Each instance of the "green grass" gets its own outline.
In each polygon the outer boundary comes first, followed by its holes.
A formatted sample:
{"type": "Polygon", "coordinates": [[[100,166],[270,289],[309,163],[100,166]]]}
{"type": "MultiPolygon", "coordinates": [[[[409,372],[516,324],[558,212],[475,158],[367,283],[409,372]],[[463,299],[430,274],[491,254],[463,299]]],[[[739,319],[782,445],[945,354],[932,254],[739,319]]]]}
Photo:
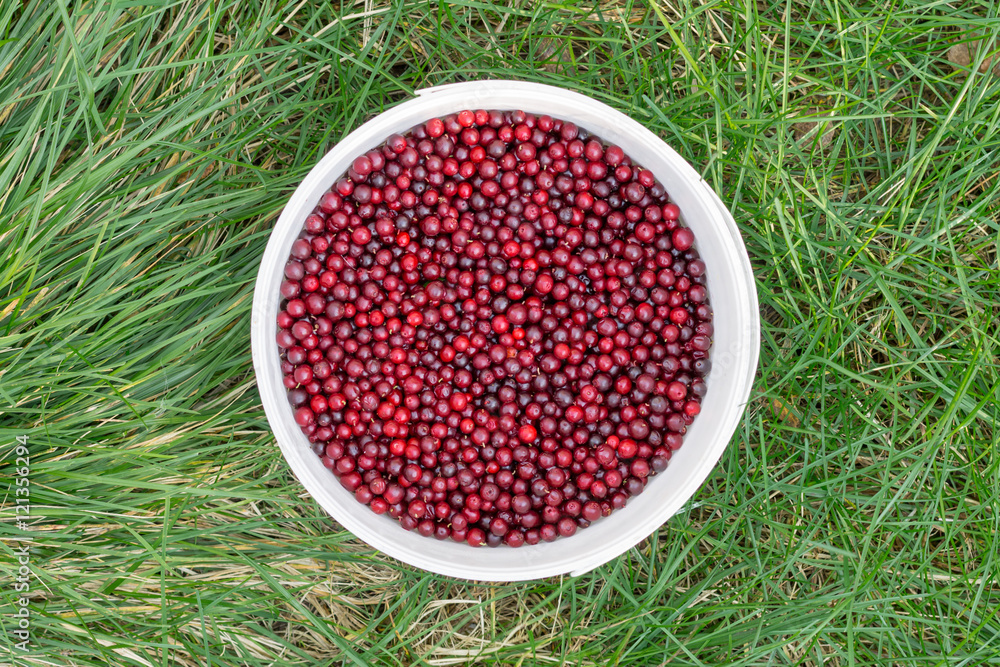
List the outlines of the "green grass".
{"type": "Polygon", "coordinates": [[[14,645],[15,509],[14,437],[29,436],[32,516],[31,654],[13,653],[17,665],[833,665],[1000,665],[1000,266],[1000,78],[990,67],[1000,48],[998,8],[991,2],[788,0],[784,2],[573,2],[335,3],[211,0],[135,3],[1,0],[0,5],[0,443],[8,485],[0,521],[4,646],[14,645]],[[747,412],[722,461],[687,509],[630,552],[585,576],[503,585],[455,581],[414,570],[372,551],[333,522],[293,479],[268,430],[255,386],[248,343],[252,286],[268,233],[289,194],[322,154],[358,125],[427,85],[502,76],[561,85],[593,96],[635,117],[689,158],[730,205],[744,235],[756,274],[763,326],[760,370],[747,412]],[[973,63],[955,70],[945,56],[955,41],[972,45],[973,63]]]}

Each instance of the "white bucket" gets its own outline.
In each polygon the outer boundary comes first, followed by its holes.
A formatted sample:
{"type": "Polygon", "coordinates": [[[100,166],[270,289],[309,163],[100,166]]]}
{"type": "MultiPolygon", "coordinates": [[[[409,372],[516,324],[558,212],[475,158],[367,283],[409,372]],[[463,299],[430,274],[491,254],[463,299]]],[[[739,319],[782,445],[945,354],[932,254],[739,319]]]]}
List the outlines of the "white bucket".
{"type": "Polygon", "coordinates": [[[650,131],[627,116],[588,97],[557,87],[512,81],[492,80],[447,85],[419,91],[416,97],[377,116],[347,136],[314,167],[293,194],[273,230],[261,263],[255,290],[252,315],[252,349],[257,381],[266,415],[284,455],[296,476],[324,509],[353,534],[380,551],[419,568],[454,577],[492,581],[516,581],[563,574],[580,575],[620,555],[651,534],[693,496],[722,455],[744,411],[756,369],[759,347],[758,301],[748,256],[733,218],[712,189],[685,160],[650,131]],[[318,200],[347,169],[356,156],[382,143],[390,133],[402,133],[425,120],[465,109],[521,110],[566,119],[623,149],[636,162],[651,170],[680,209],[683,221],[695,232],[698,251],[706,263],[709,296],[714,312],[715,330],[707,392],[699,414],[666,469],[651,479],[645,490],[620,510],[569,537],[518,548],[476,548],[449,540],[441,541],[404,530],[395,519],[377,515],[356,500],[321,463],[297,425],[283,387],[278,348],[275,342],[280,284],[292,244],[318,200]]]}

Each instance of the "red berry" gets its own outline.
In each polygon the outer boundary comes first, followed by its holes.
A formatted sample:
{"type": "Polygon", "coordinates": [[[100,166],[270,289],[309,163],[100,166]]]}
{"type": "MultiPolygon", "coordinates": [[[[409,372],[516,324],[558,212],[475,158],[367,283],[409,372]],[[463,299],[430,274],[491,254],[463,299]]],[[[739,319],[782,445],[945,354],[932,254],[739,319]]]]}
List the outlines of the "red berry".
{"type": "Polygon", "coordinates": [[[691,248],[694,242],[694,236],[691,230],[685,227],[682,227],[675,230],[672,235],[673,247],[680,251],[685,251],[691,248]]]}

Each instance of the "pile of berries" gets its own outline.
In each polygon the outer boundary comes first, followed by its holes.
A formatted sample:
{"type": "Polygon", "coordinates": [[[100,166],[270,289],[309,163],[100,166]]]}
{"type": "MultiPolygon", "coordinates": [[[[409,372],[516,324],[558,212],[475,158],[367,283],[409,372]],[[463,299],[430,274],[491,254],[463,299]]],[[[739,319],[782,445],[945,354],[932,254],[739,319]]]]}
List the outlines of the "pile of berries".
{"type": "Polygon", "coordinates": [[[285,267],[277,337],[285,383],[295,419],[324,463],[358,501],[424,535],[481,545],[517,547],[567,536],[621,507],[667,465],[705,396],[713,329],[703,261],[662,184],[623,152],[567,121],[516,111],[467,110],[430,120],[360,156],[307,217],[285,267]]]}

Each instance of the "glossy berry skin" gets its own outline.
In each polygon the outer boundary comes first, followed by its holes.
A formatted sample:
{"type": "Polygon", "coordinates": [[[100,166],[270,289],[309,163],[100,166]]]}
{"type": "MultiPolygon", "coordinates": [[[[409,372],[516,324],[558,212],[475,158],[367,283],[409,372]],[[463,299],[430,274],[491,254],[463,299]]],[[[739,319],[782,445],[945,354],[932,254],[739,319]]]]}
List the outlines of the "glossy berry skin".
{"type": "Polygon", "coordinates": [[[706,279],[709,268],[698,254],[695,237],[653,174],[622,151],[568,121],[517,111],[464,110],[424,123],[355,158],[347,172],[320,199],[291,248],[280,289],[277,343],[293,418],[325,466],[358,501],[426,537],[481,546],[517,548],[572,536],[623,506],[669,464],[706,397],[714,326],[706,279]]]}

